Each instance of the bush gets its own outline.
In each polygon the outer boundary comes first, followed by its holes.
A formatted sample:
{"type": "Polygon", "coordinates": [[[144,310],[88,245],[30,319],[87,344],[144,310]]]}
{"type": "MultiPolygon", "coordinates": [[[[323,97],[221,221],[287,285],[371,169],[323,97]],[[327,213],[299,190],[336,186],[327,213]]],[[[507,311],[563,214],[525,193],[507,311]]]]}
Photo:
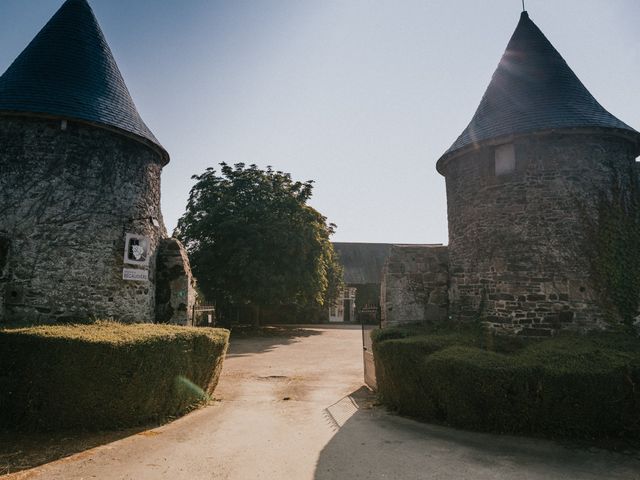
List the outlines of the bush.
{"type": "Polygon", "coordinates": [[[640,438],[640,340],[617,334],[596,334],[584,336],[562,336],[539,342],[523,344],[516,351],[513,342],[505,341],[507,353],[486,350],[487,345],[497,345],[480,335],[455,333],[448,336],[439,334],[380,340],[380,333],[374,339],[374,354],[379,392],[383,402],[404,414],[463,428],[504,433],[538,434],[578,438],[613,437],[640,438]]]}
{"type": "Polygon", "coordinates": [[[99,322],[91,325],[43,326],[0,330],[0,427],[35,430],[50,430],[72,428],[95,429],[109,429],[135,425],[184,413],[207,398],[217,384],[228,342],[229,335],[227,330],[144,324],[126,325],[108,322],[99,322]]]}
{"type": "Polygon", "coordinates": [[[421,366],[424,359],[429,355],[445,347],[459,343],[467,343],[471,339],[457,333],[409,336],[420,331],[413,328],[392,328],[373,330],[372,335],[377,382],[380,393],[385,402],[390,405],[402,410],[405,414],[420,416],[413,412],[419,412],[424,408],[423,403],[430,400],[421,366]],[[394,361],[378,361],[389,358],[394,361]]]}

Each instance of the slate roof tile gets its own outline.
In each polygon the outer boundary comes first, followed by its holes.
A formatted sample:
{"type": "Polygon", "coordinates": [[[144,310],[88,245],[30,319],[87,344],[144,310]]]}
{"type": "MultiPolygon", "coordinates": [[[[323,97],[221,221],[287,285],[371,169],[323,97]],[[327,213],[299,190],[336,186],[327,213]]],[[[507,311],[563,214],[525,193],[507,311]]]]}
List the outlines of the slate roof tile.
{"type": "Polygon", "coordinates": [[[362,284],[373,284],[380,283],[384,264],[390,253],[391,244],[367,243],[341,242],[333,242],[334,248],[343,267],[344,272],[343,274],[344,282],[349,285],[362,284]]]}
{"type": "Polygon", "coordinates": [[[640,140],[640,134],[604,109],[589,92],[558,52],[524,11],[487,89],[470,123],[453,144],[438,161],[439,168],[443,161],[469,146],[481,144],[486,141],[505,136],[555,129],[572,128],[603,128],[620,130],[635,136],[640,140]]]}
{"type": "Polygon", "coordinates": [[[144,139],[157,147],[165,164],[169,159],[168,154],[140,117],[111,51],[93,12],[86,0],[67,0],[0,78],[0,112],[24,112],[57,116],[65,118],[83,120],[115,128],[144,139]]]}

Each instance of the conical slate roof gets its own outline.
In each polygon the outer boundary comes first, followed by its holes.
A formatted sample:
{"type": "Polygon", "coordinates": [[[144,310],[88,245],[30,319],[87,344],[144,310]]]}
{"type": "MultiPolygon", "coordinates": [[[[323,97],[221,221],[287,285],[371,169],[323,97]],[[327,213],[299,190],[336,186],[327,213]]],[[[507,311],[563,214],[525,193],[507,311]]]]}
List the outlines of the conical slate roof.
{"type": "Polygon", "coordinates": [[[110,49],[91,8],[85,0],[67,0],[0,78],[0,112],[20,112],[49,115],[81,120],[112,127],[140,138],[158,149],[165,164],[169,159],[167,153],[140,117],[110,49]]]}
{"type": "Polygon", "coordinates": [[[439,167],[443,161],[467,147],[500,137],[545,130],[567,128],[603,128],[620,130],[640,138],[640,134],[608,112],[597,102],[537,26],[532,22],[526,12],[522,12],[521,17],[477,110],[468,126],[438,162],[439,167]]]}

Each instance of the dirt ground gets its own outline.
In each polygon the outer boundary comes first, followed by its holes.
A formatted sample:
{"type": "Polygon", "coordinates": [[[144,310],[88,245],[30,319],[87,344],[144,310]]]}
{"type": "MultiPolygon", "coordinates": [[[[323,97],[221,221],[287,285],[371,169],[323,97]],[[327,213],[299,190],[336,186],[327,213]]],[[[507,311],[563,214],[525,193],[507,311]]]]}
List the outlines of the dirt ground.
{"type": "Polygon", "coordinates": [[[291,330],[288,334],[233,339],[214,403],[167,425],[126,435],[109,443],[91,448],[42,466],[2,477],[6,479],[194,479],[293,479],[457,479],[640,479],[640,460],[636,451],[627,455],[600,450],[568,446],[548,441],[472,433],[419,423],[390,414],[375,405],[375,398],[362,386],[362,354],[360,329],[352,326],[323,326],[291,330]]]}

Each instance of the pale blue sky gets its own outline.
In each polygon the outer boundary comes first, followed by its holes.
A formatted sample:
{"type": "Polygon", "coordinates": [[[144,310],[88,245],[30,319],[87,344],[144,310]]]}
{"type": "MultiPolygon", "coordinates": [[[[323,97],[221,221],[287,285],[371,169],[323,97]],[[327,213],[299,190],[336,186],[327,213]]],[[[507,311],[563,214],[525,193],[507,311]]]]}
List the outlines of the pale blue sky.
{"type": "MultiPolygon", "coordinates": [[[[409,243],[447,243],[445,181],[435,170],[435,162],[463,130],[473,114],[520,16],[521,0],[216,0],[90,0],[143,118],[172,157],[163,174],[162,206],[166,223],[170,231],[184,210],[193,175],[222,161],[253,163],[291,172],[296,179],[317,181],[311,204],[339,226],[334,240],[409,243]]],[[[604,107],[637,130],[640,126],[640,3],[636,0],[526,0],[528,13],[604,107]]],[[[2,73],[61,4],[63,0],[0,0],[0,69],[2,73]]]]}

